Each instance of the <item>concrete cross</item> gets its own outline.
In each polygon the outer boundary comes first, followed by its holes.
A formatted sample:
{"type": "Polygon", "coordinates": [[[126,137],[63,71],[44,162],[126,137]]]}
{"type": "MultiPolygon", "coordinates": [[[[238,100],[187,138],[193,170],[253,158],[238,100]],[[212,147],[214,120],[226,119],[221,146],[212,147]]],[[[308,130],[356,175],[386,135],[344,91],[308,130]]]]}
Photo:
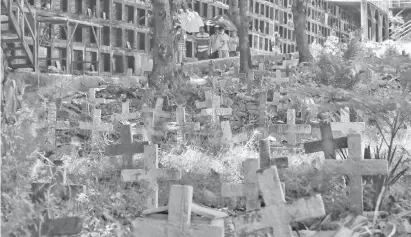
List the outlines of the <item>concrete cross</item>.
{"type": "Polygon", "coordinates": [[[121,114],[113,114],[112,119],[113,120],[118,120],[116,121],[123,120],[132,120],[137,119],[140,115],[140,113],[136,111],[137,112],[131,112],[130,114],[130,101],[127,101],[122,103],[122,110],[121,114]]]}
{"type": "Polygon", "coordinates": [[[184,141],[185,139],[185,134],[189,133],[193,133],[199,131],[200,131],[200,123],[198,122],[186,122],[186,118],[185,107],[178,105],[178,106],[176,109],[176,118],[177,126],[180,128],[178,134],[178,138],[180,139],[181,137],[184,141]]]}
{"type": "Polygon", "coordinates": [[[248,141],[248,133],[246,132],[239,133],[234,135],[232,134],[232,130],[229,121],[221,121],[222,138],[221,141],[222,143],[227,145],[231,145],[239,143],[248,141]]]}
{"type": "Polygon", "coordinates": [[[388,175],[388,161],[380,159],[363,159],[362,151],[361,134],[348,134],[348,160],[325,160],[324,162],[323,171],[334,174],[344,174],[349,177],[350,199],[350,204],[352,211],[361,216],[363,212],[363,193],[362,176],[371,175],[388,175]]]}
{"type": "Polygon", "coordinates": [[[110,156],[117,155],[122,155],[123,164],[122,167],[125,168],[129,168],[129,169],[133,168],[133,155],[135,154],[139,154],[144,152],[144,146],[150,144],[147,142],[133,142],[132,128],[130,124],[126,125],[122,125],[120,129],[120,144],[114,144],[106,146],[105,150],[106,154],[110,156]]]}
{"type": "Polygon", "coordinates": [[[101,90],[105,88],[90,88],[88,94],[88,102],[91,104],[95,105],[102,104],[106,104],[116,102],[116,100],[112,99],[96,98],[96,92],[101,90]]]}
{"type": "Polygon", "coordinates": [[[345,137],[334,139],[333,136],[331,127],[330,123],[324,122],[320,122],[320,130],[322,139],[318,141],[304,143],[304,149],[306,154],[309,154],[317,152],[323,151],[325,159],[336,159],[336,152],[335,150],[343,148],[348,148],[347,139],[347,137],[345,137]]]}
{"type": "Polygon", "coordinates": [[[296,118],[296,114],[295,109],[288,109],[287,112],[287,124],[275,124],[270,126],[269,129],[269,133],[272,134],[283,134],[285,133],[287,137],[287,143],[291,145],[296,145],[297,141],[297,134],[310,134],[311,132],[311,126],[308,124],[300,124],[296,125],[295,122],[296,118]]]}
{"type": "Polygon", "coordinates": [[[47,121],[44,127],[45,129],[46,127],[48,131],[47,142],[50,146],[51,149],[54,149],[56,146],[56,130],[68,130],[70,129],[70,125],[68,121],[61,121],[57,120],[57,107],[55,103],[49,103],[47,107],[47,121]]]}
{"type": "Polygon", "coordinates": [[[287,204],[285,200],[284,194],[276,166],[271,166],[271,167],[257,171],[258,186],[262,193],[264,201],[266,205],[264,208],[250,211],[232,218],[234,229],[237,235],[245,235],[261,229],[272,228],[271,233],[277,237],[286,237],[293,236],[290,224],[295,221],[300,221],[308,219],[321,217],[325,215],[325,210],[321,195],[317,195],[310,198],[303,198],[296,201],[291,204],[287,204]]]}
{"type": "Polygon", "coordinates": [[[230,108],[221,108],[221,97],[213,94],[211,91],[206,91],[205,94],[205,102],[202,102],[196,101],[196,108],[198,109],[202,109],[201,112],[201,116],[211,116],[212,126],[216,126],[220,124],[220,121],[219,116],[227,116],[232,114],[232,109],[230,108]]]}
{"type": "Polygon", "coordinates": [[[147,208],[154,208],[158,207],[158,187],[157,180],[177,180],[181,179],[181,171],[176,169],[162,169],[158,168],[158,148],[157,144],[153,144],[149,145],[144,145],[144,157],[143,155],[144,162],[144,169],[123,169],[121,173],[122,177],[125,182],[133,182],[137,181],[144,180],[148,182],[151,190],[147,198],[147,208]]]}
{"type": "Polygon", "coordinates": [[[102,132],[112,132],[113,130],[113,126],[112,124],[104,123],[101,121],[101,110],[99,109],[94,109],[93,112],[93,119],[92,123],[89,123],[81,121],[79,123],[79,128],[85,130],[91,130],[91,136],[92,142],[93,144],[97,144],[99,140],[99,133],[102,132]]]}
{"type": "Polygon", "coordinates": [[[171,113],[162,110],[163,106],[164,99],[162,98],[157,98],[156,103],[154,108],[143,107],[140,111],[142,113],[146,113],[145,122],[146,135],[148,140],[149,141],[153,141],[154,136],[155,136],[159,135],[164,133],[157,133],[157,131],[155,131],[155,126],[161,119],[162,118],[170,119],[171,117],[171,113]]]}
{"type": "Polygon", "coordinates": [[[141,213],[145,214],[149,214],[153,212],[168,211],[168,216],[166,220],[157,218],[140,218],[133,222],[133,236],[156,237],[186,237],[190,236],[201,237],[224,237],[224,226],[213,224],[213,223],[217,218],[221,219],[227,217],[227,214],[200,206],[192,202],[193,194],[193,186],[172,185],[169,197],[168,206],[163,208],[159,208],[156,210],[146,210],[141,213]],[[211,220],[205,225],[204,220],[200,223],[191,221],[194,216],[192,213],[206,217],[211,220]]]}
{"type": "Polygon", "coordinates": [[[365,130],[365,123],[363,122],[350,122],[350,109],[347,107],[340,109],[340,122],[331,122],[331,125],[332,131],[340,131],[344,133],[346,135],[350,133],[357,133],[364,132],[365,130]]]}
{"type": "Polygon", "coordinates": [[[266,72],[262,77],[262,81],[265,81],[281,85],[281,84],[285,83],[289,83],[290,82],[289,77],[283,77],[282,75],[282,71],[277,69],[275,73],[275,74],[270,72],[266,72]]]}

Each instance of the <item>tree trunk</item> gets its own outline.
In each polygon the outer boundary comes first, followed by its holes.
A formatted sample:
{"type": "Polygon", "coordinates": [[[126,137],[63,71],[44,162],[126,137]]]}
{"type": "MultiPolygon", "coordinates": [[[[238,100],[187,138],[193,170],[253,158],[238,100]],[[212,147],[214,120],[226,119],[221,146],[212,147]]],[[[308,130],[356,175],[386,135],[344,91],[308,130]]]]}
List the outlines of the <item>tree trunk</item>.
{"type": "Polygon", "coordinates": [[[149,85],[154,87],[158,86],[162,84],[164,85],[168,84],[173,81],[174,74],[175,70],[175,64],[174,53],[175,49],[174,40],[174,32],[172,20],[172,14],[169,0],[152,0],[153,10],[153,35],[154,39],[153,54],[153,68],[149,78],[149,85]]]}
{"type": "Polygon", "coordinates": [[[248,6],[248,1],[240,0],[232,0],[230,2],[228,15],[236,27],[237,29],[239,39],[240,57],[240,72],[244,73],[248,72],[252,65],[251,56],[251,50],[250,50],[248,37],[249,17],[247,16],[248,6]]]}
{"type": "Polygon", "coordinates": [[[297,46],[299,54],[299,62],[308,62],[312,60],[312,56],[309,49],[308,38],[306,33],[306,29],[305,25],[307,21],[306,19],[307,17],[307,9],[308,3],[306,3],[306,0],[297,0],[293,2],[292,10],[295,34],[297,46]]]}

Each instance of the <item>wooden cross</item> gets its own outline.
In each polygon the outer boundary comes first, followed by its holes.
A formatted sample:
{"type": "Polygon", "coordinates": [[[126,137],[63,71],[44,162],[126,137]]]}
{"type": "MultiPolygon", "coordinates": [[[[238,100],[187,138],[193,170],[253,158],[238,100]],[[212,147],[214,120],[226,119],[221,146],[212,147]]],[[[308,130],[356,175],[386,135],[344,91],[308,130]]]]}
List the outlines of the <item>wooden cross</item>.
{"type": "Polygon", "coordinates": [[[146,210],[141,213],[148,215],[151,213],[158,214],[154,212],[168,211],[168,216],[166,220],[158,218],[140,218],[133,222],[133,236],[156,237],[181,237],[185,236],[206,237],[224,237],[224,226],[213,224],[213,221],[218,218],[221,219],[227,217],[227,214],[200,206],[192,202],[193,194],[193,186],[172,185],[169,197],[168,206],[163,208],[159,208],[155,210],[146,210]],[[196,222],[192,223],[192,218],[195,216],[191,214],[194,213],[211,219],[208,224],[204,223],[204,219],[200,223],[196,222]]]}
{"type": "Polygon", "coordinates": [[[180,129],[179,130],[178,138],[183,138],[181,139],[185,140],[185,134],[190,133],[197,132],[195,131],[200,131],[200,123],[198,122],[186,122],[186,118],[185,107],[180,106],[182,105],[177,105],[179,106],[176,109],[176,117],[177,127],[178,125],[180,129]]]}
{"type": "Polygon", "coordinates": [[[96,92],[101,90],[104,88],[90,88],[88,94],[88,102],[94,105],[102,104],[106,104],[115,102],[117,100],[112,99],[96,98],[96,92]]]}
{"type": "Polygon", "coordinates": [[[227,116],[232,114],[232,109],[230,108],[221,108],[221,97],[213,94],[211,91],[206,91],[205,94],[205,99],[207,99],[203,102],[196,101],[195,103],[197,109],[202,109],[201,112],[201,116],[211,116],[212,124],[214,126],[215,126],[221,123],[220,122],[219,116],[227,116]]]}
{"type": "Polygon", "coordinates": [[[295,145],[297,142],[297,134],[310,134],[311,132],[311,126],[308,124],[300,124],[296,125],[295,123],[296,117],[295,109],[290,109],[288,110],[287,111],[287,124],[279,124],[271,125],[269,129],[269,133],[279,134],[283,134],[285,133],[287,137],[287,143],[291,145],[295,145]]]}
{"type": "MultiPolygon", "coordinates": [[[[260,191],[257,184],[256,173],[258,169],[270,167],[272,165],[276,166],[279,168],[288,168],[288,157],[283,157],[271,159],[270,154],[269,139],[260,139],[260,155],[259,159],[248,159],[243,162],[245,180],[244,184],[222,184],[221,191],[223,197],[246,197],[246,209],[247,211],[259,209],[260,207],[260,202],[259,197],[260,191]]],[[[285,183],[281,182],[283,190],[285,190],[285,183]]]]}
{"type": "Polygon", "coordinates": [[[138,112],[134,112],[130,113],[130,101],[127,101],[122,103],[122,110],[121,114],[113,114],[112,119],[115,120],[119,121],[120,120],[130,120],[137,119],[140,115],[140,113],[138,112]]]}
{"type": "Polygon", "coordinates": [[[300,221],[308,219],[321,217],[325,215],[325,210],[321,195],[317,195],[310,198],[303,198],[296,201],[291,204],[286,203],[283,189],[281,188],[281,184],[277,169],[275,166],[270,166],[272,167],[257,171],[258,186],[262,193],[266,206],[262,209],[250,211],[232,218],[232,221],[236,234],[243,235],[266,228],[272,228],[271,233],[277,237],[289,237],[293,236],[290,224],[295,221],[300,221]]]}
{"type": "Polygon", "coordinates": [[[68,130],[70,129],[70,125],[68,121],[61,121],[57,120],[57,107],[55,103],[51,103],[48,105],[47,112],[47,124],[48,132],[47,141],[53,149],[56,147],[56,130],[68,130]]]}
{"type": "Polygon", "coordinates": [[[347,137],[338,138],[333,140],[333,136],[331,127],[330,123],[324,122],[320,122],[320,130],[322,139],[318,141],[304,143],[304,149],[306,154],[308,154],[323,151],[325,159],[336,159],[336,152],[335,150],[343,148],[348,148],[347,139],[347,137]]]}
{"type": "Polygon", "coordinates": [[[106,146],[105,153],[110,156],[118,155],[122,155],[122,159],[123,163],[122,165],[123,169],[125,168],[129,168],[129,169],[133,168],[133,155],[136,154],[143,153],[144,151],[144,146],[150,144],[147,142],[133,142],[132,128],[130,124],[126,125],[122,125],[120,129],[120,144],[114,144],[106,146]]]}
{"type": "Polygon", "coordinates": [[[91,136],[92,142],[93,144],[97,144],[99,140],[99,133],[102,132],[109,132],[113,131],[113,126],[112,124],[104,123],[101,121],[101,110],[99,109],[94,109],[93,112],[93,118],[92,123],[89,123],[81,121],[79,123],[79,128],[85,130],[91,130],[91,136]]]}
{"type": "Polygon", "coordinates": [[[388,175],[388,161],[380,159],[363,159],[362,152],[361,134],[348,134],[348,160],[324,160],[324,166],[323,171],[328,172],[334,174],[344,174],[349,177],[350,199],[350,204],[352,211],[361,216],[363,212],[363,195],[362,176],[371,175],[388,175]]]}
{"type": "Polygon", "coordinates": [[[154,136],[156,136],[163,133],[157,133],[157,131],[155,131],[155,125],[159,122],[161,118],[165,118],[167,119],[171,118],[171,113],[162,110],[163,106],[164,99],[162,98],[157,98],[156,103],[154,108],[143,107],[140,111],[141,113],[145,113],[147,114],[145,118],[145,124],[146,134],[148,141],[153,141],[154,136]]]}
{"type": "Polygon", "coordinates": [[[365,123],[363,122],[350,122],[350,109],[347,107],[340,109],[340,122],[331,122],[331,125],[332,131],[340,131],[344,133],[344,134],[355,133],[364,132],[365,130],[365,123]]]}
{"type": "Polygon", "coordinates": [[[158,148],[157,144],[152,144],[150,145],[144,145],[144,157],[143,155],[144,163],[144,169],[123,169],[121,173],[122,177],[125,182],[133,182],[137,181],[144,180],[148,182],[151,189],[147,198],[147,208],[158,208],[158,187],[157,180],[177,180],[181,179],[181,171],[176,169],[158,169],[158,148]]]}

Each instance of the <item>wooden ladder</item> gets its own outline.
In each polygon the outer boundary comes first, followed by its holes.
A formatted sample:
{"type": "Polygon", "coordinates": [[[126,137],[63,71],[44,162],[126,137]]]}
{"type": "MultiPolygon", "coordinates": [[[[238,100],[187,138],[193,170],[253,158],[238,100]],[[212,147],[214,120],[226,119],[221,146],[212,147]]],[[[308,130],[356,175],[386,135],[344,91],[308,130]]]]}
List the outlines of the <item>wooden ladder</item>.
{"type": "Polygon", "coordinates": [[[31,11],[31,7],[26,0],[1,0],[1,28],[2,32],[1,41],[1,46],[8,62],[8,66],[13,69],[24,68],[36,68],[36,57],[35,53],[36,45],[36,19],[33,12],[31,11]],[[26,41],[25,37],[27,34],[32,40],[33,49],[31,49],[26,41]]]}

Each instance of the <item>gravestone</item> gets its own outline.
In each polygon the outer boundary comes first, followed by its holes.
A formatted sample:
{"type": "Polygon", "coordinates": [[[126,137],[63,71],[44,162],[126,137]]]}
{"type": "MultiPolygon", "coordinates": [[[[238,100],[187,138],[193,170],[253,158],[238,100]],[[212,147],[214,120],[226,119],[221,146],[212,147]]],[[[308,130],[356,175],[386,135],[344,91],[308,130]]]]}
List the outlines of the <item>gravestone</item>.
{"type": "Polygon", "coordinates": [[[141,214],[148,216],[145,218],[140,218],[132,222],[133,228],[133,237],[181,237],[185,236],[206,237],[224,237],[224,220],[228,215],[222,212],[200,206],[192,202],[193,194],[193,186],[172,185],[170,192],[168,206],[158,208],[149,210],[144,210],[141,214]],[[202,216],[201,218],[196,216],[202,216]]]}
{"type": "Polygon", "coordinates": [[[121,172],[123,181],[128,182],[132,182],[139,181],[143,180],[148,182],[150,188],[149,193],[147,199],[147,208],[154,208],[158,207],[158,187],[157,180],[177,180],[181,179],[181,171],[176,169],[162,169],[158,168],[158,148],[157,144],[153,144],[149,145],[144,145],[144,153],[143,157],[144,161],[144,169],[123,169],[121,172]]]}
{"type": "Polygon", "coordinates": [[[153,141],[154,136],[161,136],[165,134],[161,131],[157,131],[156,132],[155,127],[159,121],[163,118],[170,119],[171,117],[171,113],[162,110],[163,106],[164,99],[162,98],[157,98],[156,103],[154,108],[150,108],[146,106],[141,109],[140,112],[146,114],[145,119],[145,124],[146,134],[148,141],[153,141]]]}
{"type": "Polygon", "coordinates": [[[185,135],[187,134],[191,134],[200,131],[200,123],[198,122],[186,122],[186,118],[185,107],[178,105],[178,107],[176,109],[176,118],[177,126],[179,127],[178,134],[178,139],[186,140],[185,139],[185,135]]]}
{"type": "Polygon", "coordinates": [[[129,168],[129,169],[133,168],[133,155],[136,154],[144,153],[144,146],[150,144],[147,142],[134,142],[133,139],[132,128],[130,124],[126,125],[122,125],[120,129],[120,144],[113,144],[106,146],[105,152],[107,153],[105,154],[110,156],[117,155],[122,155],[122,166],[125,170],[125,168],[129,168]]]}
{"type": "Polygon", "coordinates": [[[99,141],[100,132],[112,132],[113,130],[113,126],[112,124],[104,123],[101,121],[101,110],[99,109],[94,109],[93,112],[93,118],[91,123],[87,122],[79,121],[79,128],[85,130],[89,130],[91,131],[91,135],[92,145],[96,145],[99,141]]]}
{"type": "Polygon", "coordinates": [[[348,160],[324,160],[324,166],[323,171],[328,173],[337,174],[344,174],[349,177],[350,201],[351,210],[357,214],[362,216],[363,210],[363,192],[362,177],[368,175],[388,175],[388,161],[380,159],[363,159],[362,153],[361,142],[361,134],[349,134],[347,143],[348,143],[348,160]]]}
{"type": "Polygon", "coordinates": [[[263,208],[247,212],[231,218],[236,235],[245,235],[261,229],[270,228],[274,236],[289,237],[293,236],[290,224],[296,221],[302,221],[308,219],[321,217],[325,215],[325,210],[321,195],[317,195],[313,197],[300,199],[291,203],[286,203],[284,194],[278,174],[277,169],[274,165],[269,168],[263,169],[257,171],[258,186],[262,193],[266,206],[263,208]]]}
{"type": "Polygon", "coordinates": [[[320,122],[320,130],[322,139],[318,141],[316,141],[304,143],[304,149],[306,154],[309,154],[317,152],[323,151],[325,159],[336,159],[336,150],[339,149],[344,148],[348,148],[347,137],[345,137],[334,139],[330,123],[326,122],[320,122]]]}
{"type": "Polygon", "coordinates": [[[228,145],[232,146],[231,145],[248,141],[249,137],[248,133],[247,132],[243,132],[236,134],[234,134],[233,136],[231,127],[229,121],[221,121],[222,138],[221,140],[222,144],[228,145]]]}
{"type": "Polygon", "coordinates": [[[344,133],[346,135],[350,133],[360,133],[365,131],[365,123],[363,122],[350,122],[350,109],[347,107],[340,109],[340,122],[331,122],[331,125],[332,131],[340,131],[344,133]]]}
{"type": "Polygon", "coordinates": [[[104,89],[102,88],[90,88],[88,94],[88,103],[89,103],[93,105],[106,104],[116,102],[116,100],[112,99],[96,98],[96,92],[104,89]]]}
{"type": "Polygon", "coordinates": [[[287,124],[278,124],[270,125],[269,129],[269,133],[274,135],[279,134],[284,134],[285,132],[287,139],[287,143],[291,145],[296,145],[297,141],[297,134],[310,134],[311,132],[311,126],[308,124],[295,124],[296,120],[296,114],[295,109],[290,109],[288,110],[287,111],[287,124]]]}
{"type": "Polygon", "coordinates": [[[122,103],[122,109],[121,114],[113,114],[112,119],[115,120],[119,121],[120,120],[133,120],[137,119],[140,115],[140,113],[136,111],[137,112],[130,112],[130,101],[127,101],[122,103]]]}

